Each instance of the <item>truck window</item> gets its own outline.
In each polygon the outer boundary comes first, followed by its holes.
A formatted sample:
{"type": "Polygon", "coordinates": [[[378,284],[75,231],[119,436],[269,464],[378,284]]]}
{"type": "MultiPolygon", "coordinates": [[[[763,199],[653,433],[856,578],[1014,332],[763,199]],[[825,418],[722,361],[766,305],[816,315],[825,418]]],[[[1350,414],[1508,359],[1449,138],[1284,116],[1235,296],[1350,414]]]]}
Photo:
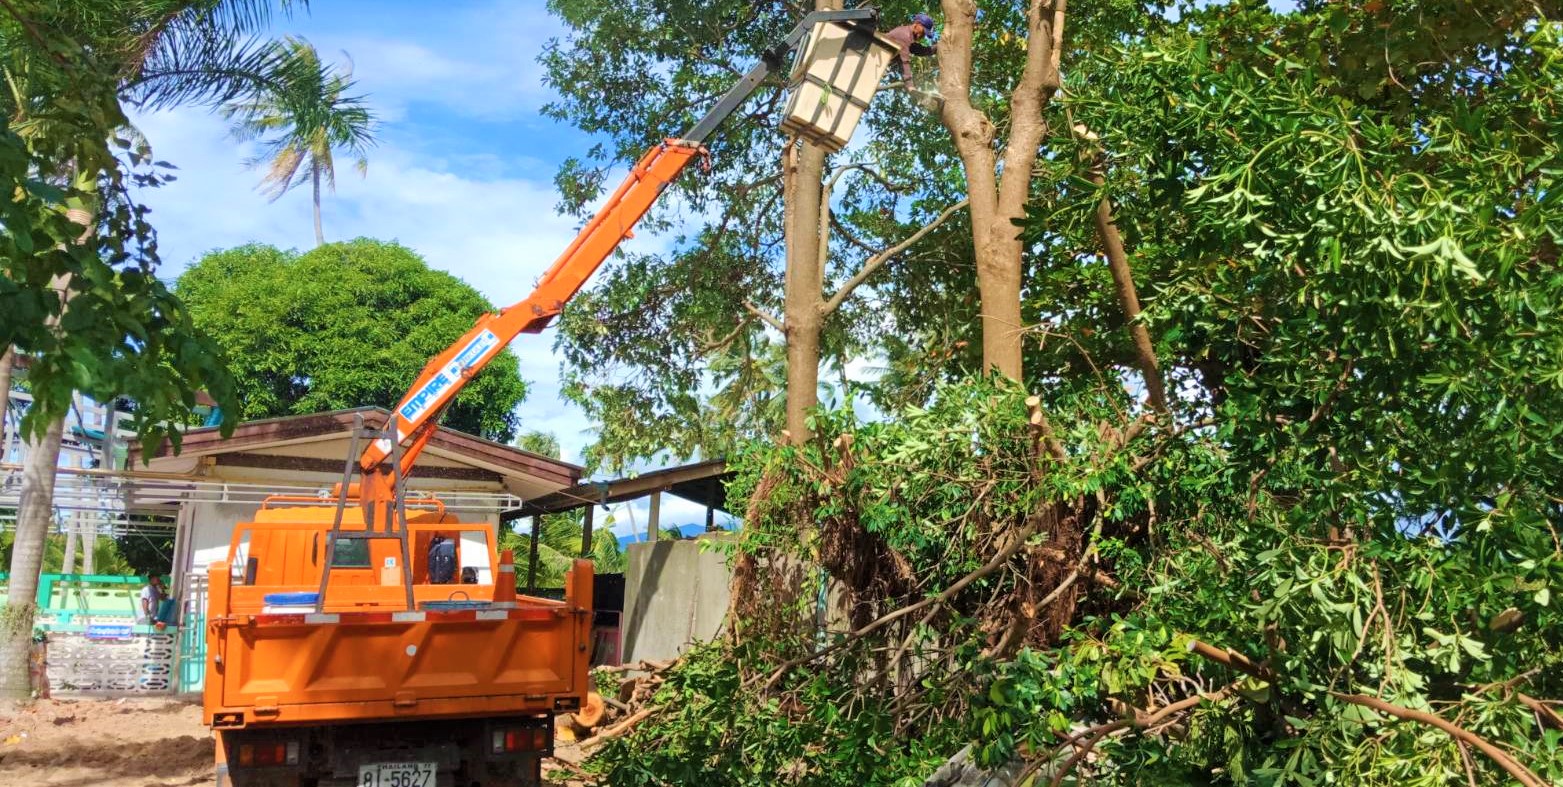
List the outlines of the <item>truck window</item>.
{"type": "Polygon", "coordinates": [[[492,584],[488,543],[486,531],[462,531],[460,540],[459,559],[463,575],[472,577],[475,584],[492,584]]]}
{"type": "Polygon", "coordinates": [[[243,530],[237,546],[233,553],[230,563],[230,573],[233,584],[238,585],[246,584],[246,566],[250,551],[251,531],[243,530]]]}
{"type": "Polygon", "coordinates": [[[336,568],[367,568],[371,566],[369,541],[364,539],[355,539],[337,538],[332,556],[332,566],[336,568]]]}

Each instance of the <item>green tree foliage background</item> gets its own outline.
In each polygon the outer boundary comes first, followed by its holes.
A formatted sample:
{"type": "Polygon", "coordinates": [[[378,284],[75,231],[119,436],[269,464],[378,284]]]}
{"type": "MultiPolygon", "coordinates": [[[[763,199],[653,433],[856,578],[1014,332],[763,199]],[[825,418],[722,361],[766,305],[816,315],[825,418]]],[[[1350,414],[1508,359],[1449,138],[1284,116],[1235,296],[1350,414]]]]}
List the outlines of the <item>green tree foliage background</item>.
{"type": "MultiPolygon", "coordinates": [[[[579,510],[542,516],[539,524],[539,542],[536,582],[538,588],[561,588],[573,560],[579,555],[584,528],[584,513],[579,510]]],[[[621,573],[625,570],[625,557],[610,529],[614,521],[610,516],[594,521],[594,535],[590,557],[598,574],[621,573]]],[[[500,533],[500,549],[511,549],[518,567],[517,581],[524,589],[530,565],[531,520],[519,520],[500,533]]],[[[549,432],[530,431],[517,435],[515,447],[554,459],[560,459],[562,453],[557,437],[549,432]]]]}
{"type": "Polygon", "coordinates": [[[1067,95],[1049,122],[1080,133],[1051,140],[1025,228],[1033,255],[1026,291],[1035,315],[1025,389],[969,379],[941,355],[918,365],[932,396],[882,422],[862,424],[849,412],[820,412],[817,441],[801,448],[755,445],[731,494],[750,497],[749,533],[738,549],[734,636],[688,657],[666,677],[656,716],[605,746],[593,764],[611,784],[919,784],[966,744],[974,766],[1028,768],[1041,785],[1551,785],[1563,782],[1563,625],[1556,596],[1563,579],[1563,215],[1563,25],[1557,3],[1394,0],[1356,5],[1312,1],[1285,15],[1248,1],[1146,16],[1066,62],[1067,95]],[[1102,247],[1096,213],[1103,199],[1124,240],[1172,405],[1167,416],[1152,417],[1102,247]],[[815,589],[828,582],[841,590],[844,622],[819,631],[815,589]],[[762,570],[782,556],[809,567],[803,582],[762,570]]]}
{"type": "MultiPolygon", "coordinates": [[[[480,315],[495,308],[472,287],[446,273],[430,269],[418,254],[395,243],[362,238],[347,242],[328,244],[302,254],[256,244],[208,254],[181,275],[174,290],[188,304],[193,321],[220,345],[237,380],[241,418],[252,419],[374,405],[394,408],[429,360],[466,332],[480,315]]],[[[526,393],[514,353],[503,352],[460,393],[441,419],[445,426],[507,443],[517,427],[515,409],[526,393]]]]}
{"type": "Polygon", "coordinates": [[[193,327],[183,306],[153,274],[158,262],[155,232],[131,189],[153,187],[170,178],[168,163],[154,160],[148,143],[134,131],[125,113],[126,103],[149,107],[219,103],[255,91],[266,79],[270,55],[247,36],[269,16],[265,4],[201,2],[112,2],[108,3],[8,3],[0,15],[0,63],[8,89],[0,92],[0,192],[9,196],[0,205],[0,344],[34,356],[27,376],[35,401],[21,424],[31,434],[66,411],[76,391],[104,401],[123,395],[136,402],[130,424],[151,445],[187,422],[198,389],[222,402],[232,402],[232,381],[208,339],[193,327]],[[90,217],[91,227],[72,222],[68,209],[90,217]],[[62,281],[70,293],[68,311],[56,289],[62,281]]]}
{"type": "MultiPolygon", "coordinates": [[[[603,429],[585,458],[613,469],[666,450],[678,457],[720,455],[744,438],[775,433],[783,414],[780,339],[750,312],[751,306],[779,316],[782,297],[780,158],[783,144],[777,132],[784,79],[778,74],[709,139],[710,170],[685,172],[647,221],[649,227],[678,231],[669,254],[626,254],[608,262],[593,288],[573,301],[560,321],[567,394],[603,429]]],[[[553,0],[549,7],[568,27],[566,34],[547,43],[541,58],[557,98],[544,112],[605,140],[564,165],[556,178],[565,210],[580,212],[606,187],[615,163],[635,162],[648,146],[687,130],[801,15],[793,4],[737,0],[670,2],[655,0],[553,0]]],[[[828,294],[855,273],[867,257],[898,242],[964,196],[962,175],[943,127],[901,91],[885,91],[871,106],[853,154],[835,159],[845,169],[833,200],[833,243],[823,285],[828,294]]],[[[822,337],[823,381],[837,386],[848,358],[883,357],[895,364],[937,353],[974,366],[981,361],[974,328],[966,323],[977,315],[968,226],[957,216],[895,262],[827,319],[822,337]]],[[[1002,81],[1020,52],[998,34],[1024,22],[1023,2],[993,3],[977,47],[983,76],[1002,81]]],[[[924,8],[914,2],[879,3],[887,27],[924,8]]],[[[983,84],[997,95],[1004,85],[983,84]]]]}

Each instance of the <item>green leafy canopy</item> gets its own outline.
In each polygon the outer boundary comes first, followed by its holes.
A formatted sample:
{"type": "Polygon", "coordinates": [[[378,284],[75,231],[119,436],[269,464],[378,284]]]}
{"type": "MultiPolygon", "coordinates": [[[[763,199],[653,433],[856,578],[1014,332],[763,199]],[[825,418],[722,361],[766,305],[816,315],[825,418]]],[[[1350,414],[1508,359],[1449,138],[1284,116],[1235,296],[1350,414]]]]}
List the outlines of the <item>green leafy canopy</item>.
{"type": "MultiPolygon", "coordinates": [[[[248,419],[307,413],[371,405],[393,408],[429,360],[468,330],[479,316],[494,309],[475,289],[449,274],[433,270],[413,251],[394,243],[361,238],[349,242],[328,244],[302,254],[257,244],[209,253],[180,276],[175,291],[188,303],[194,322],[221,346],[235,375],[242,416],[248,419]]],[[[526,394],[515,355],[507,350],[466,386],[443,415],[443,425],[494,440],[508,441],[517,429],[516,408],[526,394]]]]}

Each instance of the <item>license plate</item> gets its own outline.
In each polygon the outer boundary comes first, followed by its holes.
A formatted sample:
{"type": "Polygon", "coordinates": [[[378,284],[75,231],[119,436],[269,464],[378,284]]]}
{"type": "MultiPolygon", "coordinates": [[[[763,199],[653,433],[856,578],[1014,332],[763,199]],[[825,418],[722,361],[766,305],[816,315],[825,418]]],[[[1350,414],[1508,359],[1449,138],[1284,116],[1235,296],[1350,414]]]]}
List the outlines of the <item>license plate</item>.
{"type": "Polygon", "coordinates": [[[360,766],[359,772],[358,787],[435,787],[436,779],[436,763],[402,762],[400,763],[374,763],[360,766]]]}

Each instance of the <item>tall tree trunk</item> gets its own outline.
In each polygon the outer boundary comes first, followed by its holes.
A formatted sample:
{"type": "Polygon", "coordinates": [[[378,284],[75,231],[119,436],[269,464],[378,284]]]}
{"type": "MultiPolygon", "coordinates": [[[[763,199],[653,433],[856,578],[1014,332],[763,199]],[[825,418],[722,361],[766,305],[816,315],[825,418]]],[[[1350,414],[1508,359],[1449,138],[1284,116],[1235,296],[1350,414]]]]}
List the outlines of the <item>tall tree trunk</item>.
{"type": "MultiPolygon", "coordinates": [[[[826,150],[800,140],[796,144],[788,143],[783,158],[784,237],[786,263],[783,321],[787,356],[786,427],[792,442],[801,445],[811,437],[807,422],[808,411],[817,405],[820,355],[820,335],[823,318],[823,250],[820,238],[820,207],[826,150]]],[[[814,9],[819,11],[838,10],[842,0],[815,0],[814,9]]]]}
{"type": "MultiPolygon", "coordinates": [[[[118,398],[116,397],[105,404],[104,424],[103,431],[104,436],[99,453],[99,469],[117,473],[116,448],[117,431],[119,416],[117,408],[118,398]]],[[[88,528],[83,536],[84,544],[83,574],[96,574],[96,548],[98,541],[98,527],[105,520],[101,508],[87,518],[88,528]]],[[[91,482],[98,492],[96,496],[100,506],[107,504],[101,501],[111,500],[113,489],[113,479],[108,477],[96,477],[91,482]]]]}
{"type": "Polygon", "coordinates": [[[323,235],[321,212],[321,198],[320,173],[318,168],[312,168],[313,197],[313,214],[315,234],[318,246],[325,243],[323,235]]]}
{"type": "Polygon", "coordinates": [[[60,573],[65,574],[75,573],[78,544],[77,519],[73,516],[67,519],[64,528],[64,547],[60,573]]]}
{"type": "MultiPolygon", "coordinates": [[[[67,409],[50,419],[38,439],[27,441],[10,570],[8,600],[0,619],[0,699],[25,699],[31,695],[30,652],[33,620],[36,613],[36,591],[53,510],[53,492],[67,409]]],[[[67,207],[66,216],[85,230],[75,243],[88,245],[95,231],[95,204],[85,201],[67,207]]],[[[74,279],[70,273],[55,275],[49,286],[61,300],[61,315],[68,309],[74,279]]],[[[96,173],[76,172],[74,185],[83,194],[96,194],[96,173]]],[[[58,329],[59,317],[50,317],[47,324],[50,329],[58,329]]],[[[36,399],[32,407],[40,406],[36,399]]]]}
{"type": "Polygon", "coordinates": [[[822,265],[819,232],[821,187],[826,151],[809,143],[788,144],[783,160],[784,220],[786,263],[783,319],[787,356],[786,427],[792,442],[801,445],[811,437],[807,422],[808,411],[818,404],[818,383],[823,291],[822,265]]]}
{"type": "Polygon", "coordinates": [[[81,574],[96,574],[95,553],[97,542],[97,533],[98,515],[94,512],[77,512],[76,519],[81,551],[81,574]]]}
{"type": "MultiPolygon", "coordinates": [[[[79,551],[83,537],[81,512],[73,511],[66,518],[64,524],[64,548],[60,573],[69,574],[77,573],[79,551]]],[[[85,437],[86,426],[84,397],[78,392],[73,394],[71,411],[75,414],[78,427],[85,437]]]]}
{"type": "Polygon", "coordinates": [[[940,117],[953,139],[967,178],[981,313],[984,367],[1016,380],[1023,376],[1022,341],[1024,329],[1020,305],[1022,246],[1015,221],[1024,215],[1033,168],[1047,126],[1041,113],[1058,86],[1058,56],[1066,0],[1031,0],[1028,8],[1027,59],[1010,96],[1010,132],[1000,160],[997,150],[995,125],[971,100],[972,47],[977,7],[975,0],[943,0],[945,27],[938,49],[940,90],[944,100],[940,117]]]}
{"type": "Polygon", "coordinates": [[[49,524],[52,520],[52,494],[65,419],[61,416],[51,420],[38,440],[28,442],[17,514],[17,525],[10,565],[8,600],[0,617],[0,700],[25,700],[31,696],[29,669],[33,625],[36,612],[36,596],[49,524]]]}

